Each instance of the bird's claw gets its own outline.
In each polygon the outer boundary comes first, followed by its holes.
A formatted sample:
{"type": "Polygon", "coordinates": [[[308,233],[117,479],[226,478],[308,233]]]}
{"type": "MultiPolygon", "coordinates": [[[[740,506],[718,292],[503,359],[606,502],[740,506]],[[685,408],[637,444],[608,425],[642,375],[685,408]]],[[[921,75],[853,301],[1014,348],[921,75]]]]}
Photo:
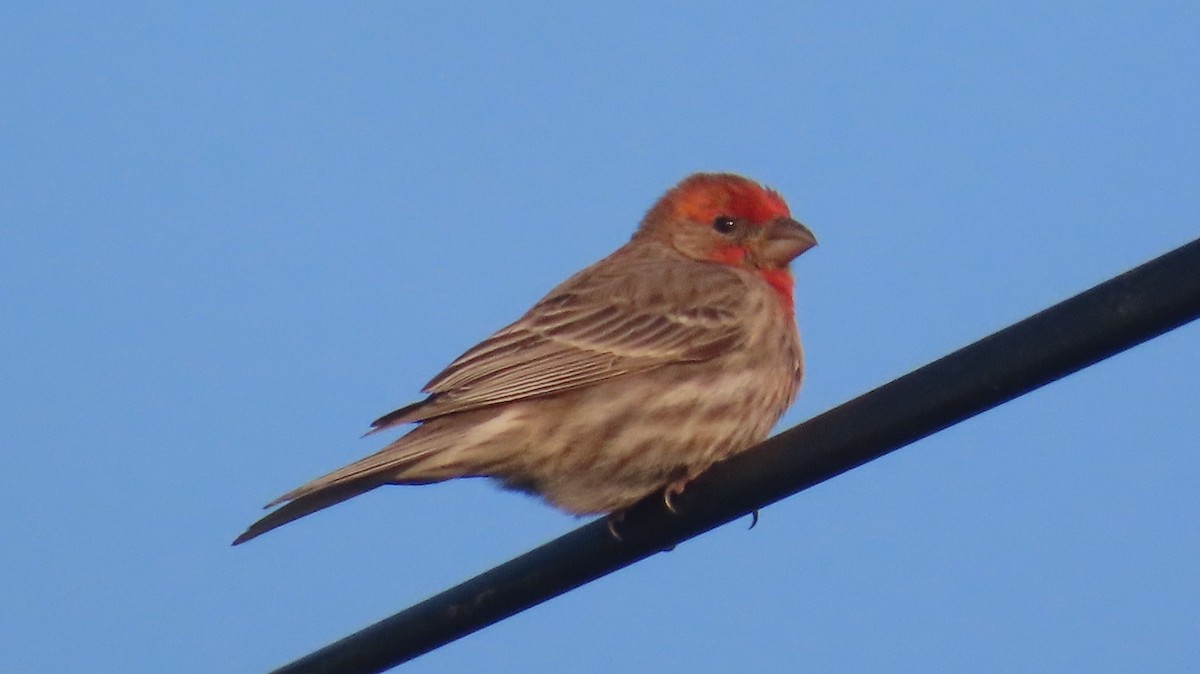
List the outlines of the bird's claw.
{"type": "Polygon", "coordinates": [[[605,518],[607,531],[612,538],[618,542],[623,542],[623,538],[617,530],[616,526],[617,522],[623,520],[625,516],[625,510],[610,512],[605,518]]]}
{"type": "Polygon", "coordinates": [[[679,480],[668,485],[663,492],[663,501],[667,510],[673,514],[680,514],[673,501],[673,497],[683,493],[687,483],[687,480],[679,480]]]}
{"type": "Polygon", "coordinates": [[[751,513],[752,520],[747,530],[752,530],[757,524],[759,520],[759,509],[754,509],[751,513]]]}

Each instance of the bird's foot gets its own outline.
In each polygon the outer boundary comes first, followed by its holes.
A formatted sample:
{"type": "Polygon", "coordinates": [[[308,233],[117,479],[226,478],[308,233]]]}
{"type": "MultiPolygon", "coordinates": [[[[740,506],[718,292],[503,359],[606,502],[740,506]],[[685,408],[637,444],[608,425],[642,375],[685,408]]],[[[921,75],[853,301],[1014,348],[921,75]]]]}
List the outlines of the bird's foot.
{"type": "Polygon", "coordinates": [[[605,518],[607,531],[616,542],[623,542],[623,538],[617,530],[617,523],[621,521],[625,518],[625,510],[620,510],[609,513],[605,518]]]}
{"type": "Polygon", "coordinates": [[[688,479],[680,479],[669,484],[664,488],[663,495],[663,501],[667,510],[673,514],[680,514],[673,501],[674,497],[682,494],[688,482],[688,479]]]}

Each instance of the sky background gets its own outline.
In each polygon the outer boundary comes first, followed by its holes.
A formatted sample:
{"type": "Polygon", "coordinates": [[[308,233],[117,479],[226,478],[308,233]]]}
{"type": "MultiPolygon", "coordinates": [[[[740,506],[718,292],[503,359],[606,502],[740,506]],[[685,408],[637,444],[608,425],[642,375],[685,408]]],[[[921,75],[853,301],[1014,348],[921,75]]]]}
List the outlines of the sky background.
{"type": "MultiPolygon", "coordinates": [[[[575,528],[580,521],[480,481],[379,490],[233,549],[228,544],[280,492],[377,449],[386,439],[357,439],[372,418],[417,398],[419,387],[462,351],[516,317],[557,282],[623,243],[659,193],[693,170],[738,171],[779,189],[822,244],[797,262],[797,313],[809,358],[804,389],[780,427],[793,425],[1200,235],[1200,5],[1194,2],[1010,2],[544,3],[481,10],[475,3],[110,3],[4,3],[0,10],[0,594],[0,669],[6,672],[261,672],[289,661],[575,528]]],[[[1200,670],[1200,326],[1193,324],[764,510],[755,531],[737,522],[415,660],[406,671],[1116,672],[1200,670]]]]}

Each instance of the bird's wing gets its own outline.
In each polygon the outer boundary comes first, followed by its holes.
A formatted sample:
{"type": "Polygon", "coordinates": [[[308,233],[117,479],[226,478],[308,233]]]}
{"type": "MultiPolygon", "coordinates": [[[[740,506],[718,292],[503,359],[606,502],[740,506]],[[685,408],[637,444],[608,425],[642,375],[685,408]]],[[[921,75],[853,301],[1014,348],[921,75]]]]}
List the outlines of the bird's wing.
{"type": "MultiPolygon", "coordinates": [[[[561,284],[520,319],[464,353],[424,387],[430,398],[382,417],[371,425],[376,429],[501,403],[549,395],[594,384],[600,381],[669,364],[708,360],[730,349],[743,338],[737,311],[745,293],[737,278],[724,267],[691,261],[659,260],[657,265],[613,273],[610,257],[561,284]],[[698,274],[701,278],[703,293],[696,292],[698,274]],[[680,276],[687,276],[687,283],[679,284],[680,276]]],[[[642,267],[637,260],[624,260],[622,266],[642,267]]]]}

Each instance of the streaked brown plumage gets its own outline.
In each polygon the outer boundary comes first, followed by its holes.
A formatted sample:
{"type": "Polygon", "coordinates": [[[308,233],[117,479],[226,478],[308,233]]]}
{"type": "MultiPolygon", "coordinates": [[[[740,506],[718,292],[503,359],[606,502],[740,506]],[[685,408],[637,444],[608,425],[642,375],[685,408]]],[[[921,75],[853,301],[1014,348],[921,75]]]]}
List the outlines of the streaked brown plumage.
{"type": "Polygon", "coordinates": [[[517,321],[461,355],[423,389],[430,397],[375,420],[372,432],[413,421],[419,425],[378,452],[295,489],[267,505],[284,504],[251,526],[234,544],[384,484],[422,484],[460,477],[492,477],[511,488],[535,494],[576,515],[617,511],[660,489],[681,486],[714,463],[763,439],[793,399],[800,383],[802,354],[794,319],[788,262],[816,244],[811,232],[792,219],[781,197],[744,178],[729,174],[693,174],[667,193],[650,210],[628,244],[562,283],[517,321]]]}

